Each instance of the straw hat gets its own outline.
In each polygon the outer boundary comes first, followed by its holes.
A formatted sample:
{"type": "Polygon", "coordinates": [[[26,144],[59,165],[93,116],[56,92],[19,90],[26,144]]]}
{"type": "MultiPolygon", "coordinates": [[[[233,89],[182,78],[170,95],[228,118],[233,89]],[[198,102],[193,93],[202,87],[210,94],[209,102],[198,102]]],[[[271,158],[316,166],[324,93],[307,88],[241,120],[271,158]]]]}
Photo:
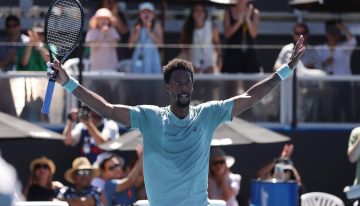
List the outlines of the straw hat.
{"type": "Polygon", "coordinates": [[[98,176],[98,170],[94,168],[86,157],[79,157],[75,159],[74,160],[72,163],[72,168],[71,168],[66,171],[64,176],[66,180],[70,183],[74,184],[73,175],[74,172],[78,170],[92,170],[92,178],[98,176]]]}
{"type": "Polygon", "coordinates": [[[51,174],[54,174],[56,170],[56,167],[53,161],[52,160],[47,158],[48,157],[42,156],[44,157],[37,158],[31,161],[30,166],[30,171],[34,171],[35,165],[40,164],[45,164],[49,166],[51,174]]]}
{"type": "Polygon", "coordinates": [[[226,155],[226,154],[221,148],[215,147],[217,148],[211,148],[210,157],[211,160],[217,157],[223,157],[225,160],[227,167],[230,168],[234,165],[235,161],[235,158],[232,156],[226,155]]]}
{"type": "Polygon", "coordinates": [[[155,8],[153,4],[149,2],[143,2],[145,3],[141,3],[139,6],[139,11],[145,10],[149,10],[153,12],[155,11],[155,8]]]}

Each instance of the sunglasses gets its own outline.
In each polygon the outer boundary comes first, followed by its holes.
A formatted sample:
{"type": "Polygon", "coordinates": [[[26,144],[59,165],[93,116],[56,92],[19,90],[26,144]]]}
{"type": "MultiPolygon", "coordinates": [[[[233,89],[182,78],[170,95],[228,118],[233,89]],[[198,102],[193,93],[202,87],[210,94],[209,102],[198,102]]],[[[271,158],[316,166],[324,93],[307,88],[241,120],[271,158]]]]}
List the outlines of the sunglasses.
{"type": "Polygon", "coordinates": [[[50,169],[49,165],[45,164],[36,164],[34,167],[35,171],[37,169],[50,169]]]}
{"type": "Polygon", "coordinates": [[[226,161],[224,160],[218,160],[210,162],[212,163],[212,165],[216,166],[217,165],[221,165],[226,163],[226,161]]]}
{"type": "Polygon", "coordinates": [[[78,176],[87,176],[91,175],[92,171],[90,170],[78,170],[74,173],[78,176]]]}
{"type": "Polygon", "coordinates": [[[122,166],[119,164],[115,164],[107,168],[108,170],[112,171],[116,168],[120,168],[122,166]]]}

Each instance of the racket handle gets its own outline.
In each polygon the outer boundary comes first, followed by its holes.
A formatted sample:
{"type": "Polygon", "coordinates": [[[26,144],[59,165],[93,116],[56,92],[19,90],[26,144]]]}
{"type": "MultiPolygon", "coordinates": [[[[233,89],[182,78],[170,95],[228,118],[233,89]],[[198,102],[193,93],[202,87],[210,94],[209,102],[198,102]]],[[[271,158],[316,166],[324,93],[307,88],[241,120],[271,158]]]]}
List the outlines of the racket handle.
{"type": "Polygon", "coordinates": [[[47,87],[44,101],[43,106],[41,110],[42,113],[47,114],[49,113],[51,103],[54,89],[55,85],[55,79],[54,81],[51,77],[48,82],[48,83],[47,87]]]}

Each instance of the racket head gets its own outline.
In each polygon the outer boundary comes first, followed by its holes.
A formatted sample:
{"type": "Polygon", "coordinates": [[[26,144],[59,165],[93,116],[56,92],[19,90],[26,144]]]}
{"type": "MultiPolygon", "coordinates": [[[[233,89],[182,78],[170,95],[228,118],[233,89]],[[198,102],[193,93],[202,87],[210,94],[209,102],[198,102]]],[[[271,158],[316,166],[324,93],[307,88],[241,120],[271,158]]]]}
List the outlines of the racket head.
{"type": "Polygon", "coordinates": [[[54,56],[60,56],[63,58],[59,61],[62,63],[67,57],[78,45],[81,38],[84,25],[84,12],[82,6],[78,0],[54,0],[50,6],[47,14],[45,20],[45,41],[51,54],[50,57],[52,62],[54,56]]]}

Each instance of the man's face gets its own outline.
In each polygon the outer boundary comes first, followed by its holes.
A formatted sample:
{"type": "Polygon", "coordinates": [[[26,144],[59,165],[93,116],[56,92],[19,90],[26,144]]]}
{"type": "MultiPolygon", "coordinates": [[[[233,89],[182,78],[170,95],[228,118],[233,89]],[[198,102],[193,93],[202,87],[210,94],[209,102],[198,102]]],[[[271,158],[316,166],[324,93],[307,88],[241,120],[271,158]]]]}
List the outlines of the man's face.
{"type": "Polygon", "coordinates": [[[187,107],[190,105],[191,97],[193,89],[193,84],[191,76],[191,72],[183,70],[178,70],[173,72],[172,73],[169,83],[167,86],[167,90],[169,93],[171,101],[171,104],[175,103],[177,107],[187,107]]]}
{"type": "Polygon", "coordinates": [[[6,31],[7,31],[9,35],[14,35],[19,32],[20,32],[20,26],[17,22],[13,21],[8,21],[10,22],[7,22],[5,26],[6,26],[6,31]]]}
{"type": "Polygon", "coordinates": [[[124,172],[121,165],[119,160],[115,157],[112,158],[112,159],[106,162],[105,161],[104,170],[105,177],[109,179],[118,178],[124,178],[123,175],[124,172]]]}
{"type": "Polygon", "coordinates": [[[85,188],[89,186],[91,182],[92,178],[92,171],[90,170],[78,170],[73,173],[73,177],[75,185],[82,188],[85,188]]]}
{"type": "Polygon", "coordinates": [[[299,26],[295,27],[293,36],[294,42],[297,42],[299,39],[302,34],[304,38],[304,45],[307,41],[308,35],[306,32],[305,28],[302,27],[302,26],[299,26]]]}

